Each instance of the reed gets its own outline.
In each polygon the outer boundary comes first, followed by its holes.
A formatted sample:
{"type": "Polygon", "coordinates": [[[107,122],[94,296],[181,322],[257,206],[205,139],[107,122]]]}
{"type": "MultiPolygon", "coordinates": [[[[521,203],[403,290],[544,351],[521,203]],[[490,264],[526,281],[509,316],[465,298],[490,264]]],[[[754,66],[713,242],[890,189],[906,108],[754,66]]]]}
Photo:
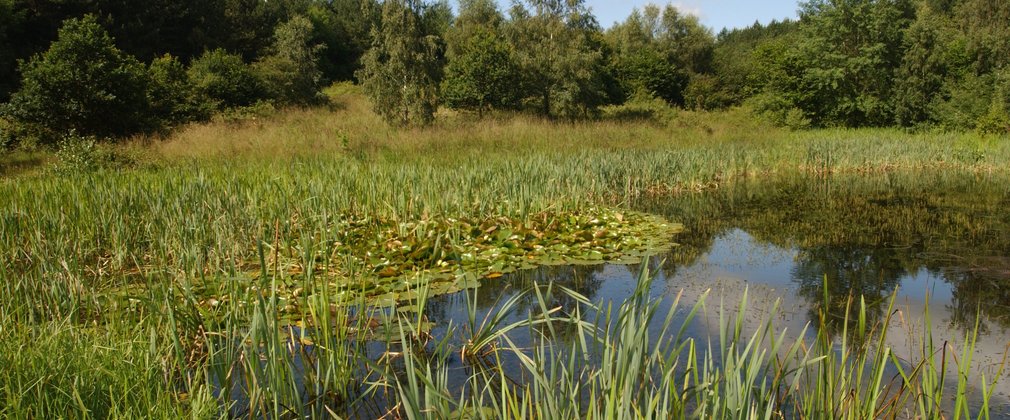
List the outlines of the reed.
{"type": "MultiPolygon", "coordinates": [[[[15,157],[17,170],[0,170],[0,366],[0,416],[11,417],[343,416],[466,417],[785,417],[835,415],[863,418],[911,410],[924,417],[969,414],[971,335],[958,358],[951,346],[923,341],[920,362],[899,361],[882,343],[889,324],[864,325],[863,318],[852,320],[858,344],[823,335],[812,341],[792,341],[769,320],[751,332],[728,313],[746,313],[746,301],[724,312],[716,345],[685,337],[690,321],[662,312],[647,294],[650,273],[644,272],[636,297],[615,307],[604,308],[561,286],[538,285],[502,301],[502,312],[469,315],[469,324],[448,329],[466,336],[459,348],[445,337],[427,337],[425,308],[435,286],[419,280],[406,286],[404,311],[371,305],[362,264],[336,251],[351,229],[386,247],[389,236],[423,238],[435,249],[466,239],[466,228],[433,229],[432,221],[507,220],[525,226],[538,217],[620,211],[635,199],[710,189],[741,179],[894,172],[1002,173],[1010,150],[1005,141],[972,135],[871,130],[781,131],[750,119],[742,109],[719,115],[680,111],[670,120],[644,122],[606,120],[568,123],[505,115],[481,121],[450,115],[430,129],[395,130],[382,125],[354,92],[342,94],[333,109],[292,110],[264,120],[190,126],[164,140],[138,139],[108,152],[129,157],[127,164],[68,174],[26,169],[50,156],[15,157]],[[448,384],[449,355],[462,353],[472,374],[465,384],[448,384]],[[943,406],[953,366],[959,371],[955,409],[943,406]],[[522,299],[535,308],[525,320],[507,320],[522,299]],[[517,346],[513,334],[536,336],[533,349],[517,346]],[[558,295],[578,305],[560,308],[552,303],[558,295]],[[901,387],[884,373],[901,371],[901,387]]],[[[970,415],[984,415],[992,386],[982,385],[982,406],[970,415]]]]}

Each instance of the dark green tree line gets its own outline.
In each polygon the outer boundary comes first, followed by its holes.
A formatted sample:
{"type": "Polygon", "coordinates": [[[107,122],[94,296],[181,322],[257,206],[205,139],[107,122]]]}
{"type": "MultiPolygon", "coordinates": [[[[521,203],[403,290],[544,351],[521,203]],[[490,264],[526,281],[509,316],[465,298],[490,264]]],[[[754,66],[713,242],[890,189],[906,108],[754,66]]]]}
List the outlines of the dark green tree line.
{"type": "Polygon", "coordinates": [[[310,105],[321,100],[320,88],[333,80],[355,80],[361,84],[380,115],[395,124],[428,124],[441,106],[482,114],[494,111],[527,112],[549,118],[594,118],[602,105],[661,100],[674,107],[713,109],[743,105],[778,124],[789,126],[895,126],[975,131],[1000,134],[1010,133],[1010,3],[999,0],[809,0],[799,3],[800,19],[721,31],[717,37],[696,18],[671,6],[648,5],[633,11],[627,19],[604,31],[583,0],[519,0],[504,12],[494,0],[466,0],[459,3],[458,18],[447,1],[401,0],[297,0],[279,2],[232,0],[123,2],[111,0],[0,0],[0,103],[0,137],[6,145],[24,138],[50,143],[69,130],[110,137],[162,130],[242,107],[310,105]],[[120,116],[101,125],[96,115],[105,112],[120,116]],[[77,92],[59,87],[84,84],[77,92]],[[82,54],[95,53],[92,64],[82,54]]]}

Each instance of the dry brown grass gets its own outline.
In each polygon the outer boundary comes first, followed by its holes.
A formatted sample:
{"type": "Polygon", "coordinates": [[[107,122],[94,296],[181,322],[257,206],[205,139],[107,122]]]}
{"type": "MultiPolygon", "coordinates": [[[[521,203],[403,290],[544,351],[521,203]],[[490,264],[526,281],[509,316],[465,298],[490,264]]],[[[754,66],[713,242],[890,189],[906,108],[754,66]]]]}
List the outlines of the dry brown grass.
{"type": "Polygon", "coordinates": [[[508,150],[513,153],[553,151],[572,151],[586,148],[651,150],[710,145],[726,142],[759,141],[787,136],[788,132],[754,120],[741,110],[716,113],[679,111],[674,119],[667,121],[625,121],[604,119],[578,122],[555,121],[519,114],[501,114],[479,120],[471,115],[442,110],[435,125],[421,128],[398,128],[389,126],[374,113],[368,100],[358,93],[352,91],[335,96],[330,107],[285,110],[263,119],[234,122],[218,121],[181,128],[164,140],[136,139],[132,145],[143,145],[157,156],[170,160],[197,158],[273,158],[313,156],[350,150],[384,151],[396,154],[436,154],[440,151],[508,150]]]}

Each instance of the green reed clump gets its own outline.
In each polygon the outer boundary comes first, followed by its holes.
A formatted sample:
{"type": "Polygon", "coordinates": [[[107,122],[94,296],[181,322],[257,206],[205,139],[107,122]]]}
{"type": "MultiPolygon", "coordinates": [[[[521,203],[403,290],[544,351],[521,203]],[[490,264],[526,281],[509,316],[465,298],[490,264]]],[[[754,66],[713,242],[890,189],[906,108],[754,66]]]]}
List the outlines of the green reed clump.
{"type": "MultiPolygon", "coordinates": [[[[718,343],[703,344],[685,335],[685,330],[704,307],[704,299],[676,321],[677,303],[661,318],[657,301],[648,296],[649,278],[645,271],[634,296],[614,311],[586,305],[602,314],[596,322],[587,322],[573,310],[567,318],[552,312],[550,321],[574,324],[577,337],[565,337],[552,328],[535,328],[541,338],[531,349],[516,345],[507,333],[495,338],[506,345],[494,353],[492,367],[473,371],[470,393],[452,400],[442,380],[445,364],[425,364],[404,353],[408,368],[394,386],[411,402],[402,407],[393,404],[393,412],[413,418],[422,414],[460,418],[718,418],[722,419],[839,418],[988,418],[993,384],[981,379],[980,405],[968,416],[967,396],[973,388],[969,377],[974,341],[969,332],[954,370],[943,357],[938,368],[933,357],[949,350],[932,347],[931,339],[923,340],[923,353],[912,359],[900,359],[887,344],[887,335],[893,327],[890,318],[869,325],[865,305],[860,304],[850,328],[835,338],[823,327],[812,337],[804,331],[792,336],[774,326],[777,309],[763,316],[755,328],[745,326],[748,298],[743,296],[734,316],[722,306],[718,316],[718,343]],[[519,359],[521,372],[506,367],[505,358],[519,359]],[[955,387],[944,387],[941,382],[954,374],[959,379],[955,387]],[[432,395],[439,398],[429,406],[419,403],[432,395]]],[[[549,299],[537,294],[536,301],[545,308],[549,299]]],[[[526,322],[530,326],[547,318],[530,317],[526,322]]]]}
{"type": "MultiPolygon", "coordinates": [[[[793,349],[766,327],[750,334],[727,324],[717,348],[644,330],[645,321],[657,319],[644,298],[623,305],[601,320],[584,320],[584,314],[607,312],[585,303],[558,312],[542,291],[528,291],[540,314],[524,322],[497,322],[540,338],[535,349],[517,348],[506,333],[474,323],[469,331],[483,367],[471,376],[467,393],[445,400],[444,357],[424,356],[405,371],[402,362],[432,345],[446,350],[442,340],[421,340],[425,320],[420,289],[438,287],[418,279],[396,304],[422,308],[404,318],[385,309],[369,315],[360,281],[389,267],[359,259],[336,252],[343,221],[375,220],[373,235],[393,226],[395,235],[371,237],[359,243],[377,247],[394,238],[423,236],[433,250],[462,238],[446,228],[432,240],[421,225],[430,220],[523,220],[539,215],[571,215],[601,208],[613,214],[632,200],[716,188],[743,178],[798,177],[813,174],[941,171],[964,174],[1004,171],[1010,147],[991,138],[942,133],[909,134],[891,130],[827,130],[791,133],[747,123],[724,123],[721,116],[683,113],[684,120],[661,125],[601,121],[570,124],[524,119],[477,122],[459,121],[426,130],[395,130],[381,125],[362,105],[350,103],[343,111],[301,110],[256,124],[192,126],[164,143],[146,146],[134,169],[103,168],[61,175],[0,170],[0,354],[5,369],[0,374],[0,415],[38,418],[77,412],[98,416],[328,415],[332,411],[348,417],[382,410],[359,408],[378,401],[393,409],[409,393],[419,416],[432,404],[448,415],[645,416],[656,411],[673,415],[801,412],[819,399],[818,413],[853,411],[859,415],[898,406],[881,400],[889,393],[868,389],[857,403],[827,391],[803,398],[783,385],[831,359],[828,354],[794,356],[810,366],[775,355],[766,348],[793,349]],[[364,342],[404,334],[393,346],[413,347],[386,352],[397,368],[379,368],[364,342]],[[498,363],[507,356],[520,361],[523,371],[506,380],[498,363]],[[337,270],[349,281],[335,284],[320,280],[337,270]],[[584,400],[586,394],[608,402],[599,406],[584,400]],[[547,344],[560,337],[575,337],[565,345],[547,344]],[[418,375],[413,386],[403,381],[405,375],[418,375]]],[[[948,362],[904,371],[906,384],[932,375],[920,391],[907,393],[923,413],[935,414],[948,362]]],[[[895,369],[894,356],[843,359],[895,369]]],[[[413,262],[438,263],[435,252],[413,262]]],[[[475,276],[499,271],[491,264],[475,276]]],[[[554,290],[580,302],[570,291],[554,290]]]]}

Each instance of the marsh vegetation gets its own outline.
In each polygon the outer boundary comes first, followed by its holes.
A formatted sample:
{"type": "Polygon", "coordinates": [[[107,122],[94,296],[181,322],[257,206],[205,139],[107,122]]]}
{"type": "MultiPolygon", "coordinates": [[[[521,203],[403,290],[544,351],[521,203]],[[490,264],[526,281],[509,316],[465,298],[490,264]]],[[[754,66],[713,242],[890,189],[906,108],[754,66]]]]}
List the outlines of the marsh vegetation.
{"type": "Polygon", "coordinates": [[[812,0],[801,4],[800,19],[718,33],[674,7],[647,6],[605,31],[583,1],[518,1],[505,13],[489,0],[464,0],[455,11],[447,2],[354,0],[262,2],[230,0],[130,3],[0,1],[0,284],[0,416],[18,418],[672,418],[908,418],[983,419],[1009,417],[1010,217],[1010,133],[1006,3],[996,1],[812,0]]]}
{"type": "Polygon", "coordinates": [[[518,117],[481,121],[447,114],[441,126],[419,130],[373,130],[379,123],[360,95],[336,94],[335,109],[292,111],[259,121],[191,126],[166,141],[105,146],[98,164],[66,172],[40,167],[2,181],[6,210],[2,219],[3,338],[5,414],[31,416],[72,412],[101,416],[147,414],[211,416],[472,417],[683,416],[717,417],[886,416],[997,416],[1004,411],[1005,374],[998,353],[1007,315],[995,297],[1005,289],[1006,222],[998,209],[1007,203],[1005,141],[971,134],[910,134],[895,130],[785,131],[734,113],[712,114],[681,111],[671,120],[564,123],[518,117]],[[761,268],[699,274],[697,266],[734,228],[785,253],[795,266],[773,276],[775,293],[761,287],[761,268]],[[904,297],[924,285],[907,279],[926,270],[933,280],[931,305],[909,304],[904,297]]]}

